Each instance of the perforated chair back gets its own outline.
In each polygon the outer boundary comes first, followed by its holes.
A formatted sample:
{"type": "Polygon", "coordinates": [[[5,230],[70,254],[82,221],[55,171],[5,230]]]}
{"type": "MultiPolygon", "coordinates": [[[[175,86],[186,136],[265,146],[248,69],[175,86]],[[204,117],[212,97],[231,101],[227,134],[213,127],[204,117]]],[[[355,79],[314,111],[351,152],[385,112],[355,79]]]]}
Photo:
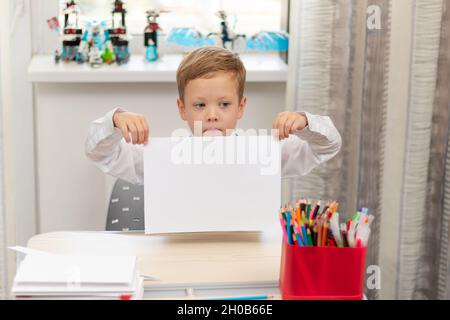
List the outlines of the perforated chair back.
{"type": "Polygon", "coordinates": [[[106,224],[106,231],[141,231],[145,230],[144,215],[144,186],[132,184],[120,179],[117,179],[112,190],[109,205],[106,224]]]}

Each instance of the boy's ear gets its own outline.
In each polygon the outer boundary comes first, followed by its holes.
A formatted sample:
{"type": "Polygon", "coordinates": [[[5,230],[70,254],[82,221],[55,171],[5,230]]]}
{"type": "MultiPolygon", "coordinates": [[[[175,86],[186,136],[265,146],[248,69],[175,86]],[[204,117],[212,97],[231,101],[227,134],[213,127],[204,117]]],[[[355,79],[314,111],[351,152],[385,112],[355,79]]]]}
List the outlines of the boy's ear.
{"type": "Polygon", "coordinates": [[[247,103],[247,97],[245,96],[243,96],[239,105],[238,115],[238,119],[241,119],[244,113],[245,108],[247,103]]]}
{"type": "Polygon", "coordinates": [[[178,97],[177,102],[177,104],[180,116],[184,121],[186,120],[185,113],[185,108],[183,103],[178,97]]]}

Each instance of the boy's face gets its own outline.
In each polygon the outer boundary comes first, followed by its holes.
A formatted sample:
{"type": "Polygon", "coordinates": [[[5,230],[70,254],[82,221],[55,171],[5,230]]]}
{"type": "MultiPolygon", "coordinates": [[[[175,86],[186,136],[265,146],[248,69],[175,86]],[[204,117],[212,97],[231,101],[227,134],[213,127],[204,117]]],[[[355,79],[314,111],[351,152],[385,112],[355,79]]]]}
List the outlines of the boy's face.
{"type": "Polygon", "coordinates": [[[232,129],[235,129],[236,123],[243,115],[244,109],[248,98],[244,97],[239,101],[237,82],[233,73],[227,72],[217,72],[205,78],[200,78],[189,81],[184,90],[184,102],[178,99],[177,102],[181,118],[187,122],[194,135],[223,135],[230,134],[232,129]],[[201,123],[201,132],[199,132],[199,123],[201,123]]]}

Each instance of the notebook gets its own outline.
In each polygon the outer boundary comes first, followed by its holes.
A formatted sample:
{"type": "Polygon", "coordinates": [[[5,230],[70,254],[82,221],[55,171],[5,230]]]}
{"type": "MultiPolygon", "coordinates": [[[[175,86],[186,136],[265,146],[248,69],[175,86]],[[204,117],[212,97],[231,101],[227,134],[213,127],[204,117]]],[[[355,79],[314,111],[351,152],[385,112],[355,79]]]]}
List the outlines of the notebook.
{"type": "Polygon", "coordinates": [[[143,279],[139,274],[137,267],[137,258],[133,256],[81,256],[61,255],[37,252],[32,252],[27,254],[21,263],[17,271],[12,288],[12,292],[16,297],[29,298],[39,297],[41,298],[50,297],[54,298],[107,297],[113,298],[125,295],[136,298],[142,294],[143,279]]]}

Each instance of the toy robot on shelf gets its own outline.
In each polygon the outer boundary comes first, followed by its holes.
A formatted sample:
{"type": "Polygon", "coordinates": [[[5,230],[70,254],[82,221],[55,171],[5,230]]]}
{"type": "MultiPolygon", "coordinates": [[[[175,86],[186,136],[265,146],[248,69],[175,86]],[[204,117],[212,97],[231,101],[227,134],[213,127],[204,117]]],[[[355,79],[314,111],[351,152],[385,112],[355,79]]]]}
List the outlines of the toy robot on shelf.
{"type": "Polygon", "coordinates": [[[112,27],[109,31],[109,35],[112,45],[114,54],[116,58],[116,62],[120,65],[128,62],[130,57],[129,49],[128,47],[129,43],[127,35],[126,24],[126,12],[123,1],[115,0],[114,4],[114,8],[112,12],[112,27]]]}
{"type": "Polygon", "coordinates": [[[75,1],[71,0],[72,1],[66,1],[66,6],[63,10],[64,18],[64,27],[62,37],[62,49],[61,53],[59,57],[55,56],[55,61],[59,62],[61,60],[65,62],[75,61],[81,40],[82,36],[82,29],[78,27],[79,22],[80,10],[78,6],[75,1]]]}
{"type": "Polygon", "coordinates": [[[109,34],[109,31],[104,27],[106,26],[105,22],[92,21],[87,23],[87,27],[83,34],[77,55],[76,60],[80,64],[88,61],[92,66],[96,67],[100,65],[100,61],[110,64],[115,61],[114,51],[109,34]]]}
{"type": "Polygon", "coordinates": [[[158,60],[158,31],[160,30],[160,26],[156,21],[160,14],[160,12],[155,10],[150,10],[146,12],[147,16],[148,24],[144,31],[144,45],[146,49],[145,56],[146,60],[150,62],[158,60]]]}
{"type": "Polygon", "coordinates": [[[235,42],[239,40],[241,38],[245,40],[246,36],[242,34],[233,35],[229,28],[227,20],[228,16],[227,16],[226,12],[221,10],[216,13],[216,14],[220,19],[221,30],[220,34],[216,33],[212,33],[208,34],[208,38],[209,37],[213,35],[219,35],[223,47],[232,50],[234,50],[235,46],[235,42]]]}
{"type": "Polygon", "coordinates": [[[97,22],[93,22],[91,29],[91,36],[89,42],[89,62],[92,67],[100,67],[103,62],[102,58],[102,54],[104,49],[105,40],[104,33],[102,29],[102,24],[97,22]]]}

